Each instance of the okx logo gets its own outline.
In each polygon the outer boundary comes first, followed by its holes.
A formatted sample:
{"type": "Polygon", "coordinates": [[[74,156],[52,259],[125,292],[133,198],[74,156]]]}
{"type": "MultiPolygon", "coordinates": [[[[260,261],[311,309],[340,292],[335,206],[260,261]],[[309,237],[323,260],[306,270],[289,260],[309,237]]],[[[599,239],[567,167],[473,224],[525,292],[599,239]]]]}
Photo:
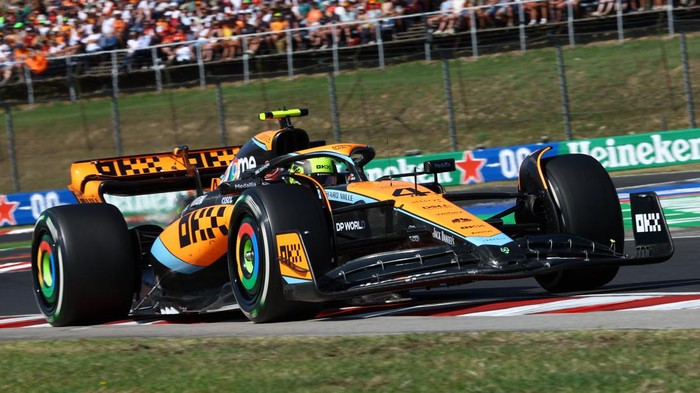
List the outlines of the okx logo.
{"type": "Polygon", "coordinates": [[[660,213],[655,213],[635,214],[635,223],[636,229],[638,233],[655,232],[661,232],[662,228],[660,222],[660,213]]]}

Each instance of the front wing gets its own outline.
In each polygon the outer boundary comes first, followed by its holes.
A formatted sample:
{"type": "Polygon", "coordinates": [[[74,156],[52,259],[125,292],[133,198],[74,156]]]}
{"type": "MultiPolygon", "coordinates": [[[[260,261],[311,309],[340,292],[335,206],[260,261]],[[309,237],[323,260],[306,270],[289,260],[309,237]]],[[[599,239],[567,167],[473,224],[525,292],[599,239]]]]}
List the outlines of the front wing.
{"type": "Polygon", "coordinates": [[[630,198],[635,246],[632,254],[623,254],[615,250],[616,244],[600,244],[572,234],[538,234],[519,238],[505,246],[484,246],[476,247],[471,245],[452,247],[447,245],[378,253],[358,258],[317,277],[312,282],[292,284],[285,284],[285,295],[290,299],[301,301],[323,301],[361,296],[375,293],[390,292],[448,284],[457,284],[480,280],[497,280],[530,277],[566,269],[593,268],[611,266],[626,266],[658,263],[668,260],[674,253],[673,242],[656,193],[631,193],[630,198]],[[506,263],[496,263],[494,258],[489,258],[490,252],[514,252],[514,257],[506,263]]]}

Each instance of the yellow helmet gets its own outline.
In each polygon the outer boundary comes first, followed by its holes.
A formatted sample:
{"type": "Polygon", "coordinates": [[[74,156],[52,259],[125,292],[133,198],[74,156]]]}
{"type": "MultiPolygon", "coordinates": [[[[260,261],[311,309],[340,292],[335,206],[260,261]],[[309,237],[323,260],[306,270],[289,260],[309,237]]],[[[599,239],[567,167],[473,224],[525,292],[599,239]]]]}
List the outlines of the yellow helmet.
{"type": "Polygon", "coordinates": [[[337,172],[335,164],[331,158],[327,157],[316,157],[296,162],[290,166],[290,172],[304,174],[313,178],[324,186],[330,186],[338,184],[337,172]]]}

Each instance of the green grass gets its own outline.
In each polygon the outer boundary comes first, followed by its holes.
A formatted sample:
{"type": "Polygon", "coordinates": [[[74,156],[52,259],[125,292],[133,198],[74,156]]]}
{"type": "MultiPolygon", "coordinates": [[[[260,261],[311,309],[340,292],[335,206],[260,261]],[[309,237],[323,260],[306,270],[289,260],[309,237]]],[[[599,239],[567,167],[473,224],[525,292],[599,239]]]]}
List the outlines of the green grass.
{"type": "MultiPolygon", "coordinates": [[[[563,48],[572,116],[572,138],[583,138],[687,128],[688,124],[678,38],[656,37],[563,48]]],[[[458,58],[449,62],[457,144],[457,149],[470,149],[480,145],[493,147],[538,142],[543,135],[554,141],[566,139],[555,50],[550,48],[487,56],[458,58]]],[[[373,144],[380,156],[399,155],[416,148],[428,153],[452,150],[441,62],[420,61],[391,66],[383,70],[373,69],[342,73],[335,78],[340,122],[340,140],[373,144]]],[[[56,103],[15,108],[13,119],[21,191],[61,188],[69,182],[69,164],[76,160],[116,155],[110,100],[94,98],[72,103],[56,103]]],[[[157,93],[122,94],[119,100],[120,128],[124,155],[169,150],[175,145],[184,144],[197,148],[219,145],[221,140],[214,87],[204,89],[175,89],[157,93]]],[[[276,125],[257,121],[257,112],[285,107],[309,107],[311,117],[296,120],[296,124],[310,132],[312,138],[334,141],[327,74],[253,82],[249,84],[234,83],[223,85],[227,144],[242,144],[257,132],[276,125]]],[[[690,67],[696,97],[700,97],[700,35],[688,35],[690,67]]],[[[11,174],[7,137],[0,139],[0,171],[11,174]]],[[[11,176],[1,176],[0,193],[12,192],[11,176]]],[[[0,134],[6,135],[5,122],[0,122],[0,134]]]]}
{"type": "Polygon", "coordinates": [[[21,248],[30,248],[31,246],[31,241],[23,241],[19,242],[10,242],[0,243],[0,251],[4,251],[9,250],[21,248]]]}
{"type": "Polygon", "coordinates": [[[498,333],[475,333],[385,336],[240,339],[231,338],[170,340],[156,339],[0,342],[0,392],[221,392],[235,391],[336,392],[341,391],[480,392],[694,392],[700,389],[699,348],[700,331],[621,331],[498,333]]]}

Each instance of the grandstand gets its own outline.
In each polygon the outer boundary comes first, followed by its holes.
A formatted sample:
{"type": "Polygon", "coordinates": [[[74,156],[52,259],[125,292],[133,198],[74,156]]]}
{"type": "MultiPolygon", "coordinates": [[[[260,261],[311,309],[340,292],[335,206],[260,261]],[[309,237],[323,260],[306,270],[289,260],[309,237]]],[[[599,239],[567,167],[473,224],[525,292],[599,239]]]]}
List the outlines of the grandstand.
{"type": "Polygon", "coordinates": [[[305,0],[292,3],[223,0],[211,3],[179,1],[172,2],[100,1],[41,1],[35,9],[15,6],[7,9],[0,20],[3,33],[3,82],[0,93],[6,103],[19,103],[64,100],[129,90],[159,90],[166,86],[204,85],[216,81],[247,81],[251,79],[348,70],[363,67],[378,67],[413,60],[461,56],[477,57],[484,54],[556,45],[576,45],[597,41],[691,30],[699,28],[700,7],[691,2],[642,9],[639,2],[618,1],[619,9],[607,15],[595,15],[597,3],[568,2],[570,12],[545,22],[530,17],[518,3],[501,3],[512,8],[512,21],[482,19],[492,6],[467,6],[455,28],[447,34],[438,34],[436,22],[444,11],[434,11],[439,5],[428,2],[377,2],[370,0],[351,2],[324,1],[312,6],[305,0]],[[302,18],[304,5],[321,8],[330,16],[316,23],[302,18]],[[323,39],[314,40],[316,29],[327,29],[323,39]],[[375,10],[370,17],[360,20],[360,13],[375,10]],[[200,15],[199,22],[185,19],[193,13],[200,15]],[[283,29],[271,30],[276,20],[283,29]],[[70,37],[78,29],[78,37],[70,37]],[[41,57],[46,59],[42,69],[41,57]]]}

